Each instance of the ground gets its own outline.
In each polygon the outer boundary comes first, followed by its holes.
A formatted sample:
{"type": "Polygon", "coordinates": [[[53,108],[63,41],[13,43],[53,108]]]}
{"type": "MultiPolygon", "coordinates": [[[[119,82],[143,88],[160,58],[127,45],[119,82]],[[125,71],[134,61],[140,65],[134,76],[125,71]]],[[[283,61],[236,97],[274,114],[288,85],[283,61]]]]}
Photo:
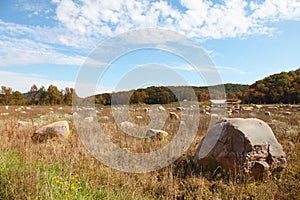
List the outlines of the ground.
{"type": "MultiPolygon", "coordinates": [[[[25,107],[15,106],[7,108],[0,106],[0,199],[300,199],[300,114],[295,106],[283,105],[278,105],[270,107],[256,108],[252,111],[242,111],[229,117],[255,117],[263,120],[269,124],[278,140],[282,145],[287,157],[288,165],[280,174],[267,177],[263,180],[255,181],[250,177],[239,178],[231,174],[226,173],[219,169],[213,170],[202,170],[193,160],[193,156],[202,138],[207,131],[211,115],[207,114],[200,114],[200,125],[196,137],[188,151],[172,164],[159,170],[146,173],[125,173],[109,168],[96,159],[86,150],[78,136],[72,117],[72,108],[66,106],[62,107],[38,106],[25,107]],[[31,138],[37,127],[59,120],[67,120],[70,125],[70,135],[67,139],[53,138],[43,143],[34,143],[31,138]],[[25,121],[31,123],[18,125],[18,121],[25,121]],[[264,115],[266,111],[270,111],[271,116],[264,115]]],[[[180,120],[168,119],[163,129],[170,134],[164,139],[152,138],[134,142],[134,138],[123,133],[114,123],[110,107],[101,106],[97,108],[97,121],[115,144],[129,151],[140,152],[147,152],[159,149],[171,141],[178,130],[180,120]]],[[[130,107],[130,114],[137,124],[144,125],[149,123],[150,118],[143,108],[150,106],[144,105],[130,107]]],[[[176,112],[180,116],[181,111],[176,109],[176,105],[164,105],[168,111],[176,112]]]]}

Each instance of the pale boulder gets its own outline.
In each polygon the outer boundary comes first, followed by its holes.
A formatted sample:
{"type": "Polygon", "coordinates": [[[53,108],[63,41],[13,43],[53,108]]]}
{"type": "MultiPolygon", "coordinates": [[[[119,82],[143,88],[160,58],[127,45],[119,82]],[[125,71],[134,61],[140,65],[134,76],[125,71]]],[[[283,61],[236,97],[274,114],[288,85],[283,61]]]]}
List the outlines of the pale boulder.
{"type": "Polygon", "coordinates": [[[160,105],[160,107],[159,105],[157,109],[160,111],[165,111],[165,108],[164,107],[160,105]]]}
{"type": "Polygon", "coordinates": [[[220,121],[211,127],[206,135],[201,142],[195,154],[195,159],[202,165],[207,167],[220,165],[222,167],[228,170],[244,174],[244,173],[252,175],[256,178],[260,178],[266,172],[268,173],[279,170],[285,167],[287,163],[285,153],[275,137],[270,127],[264,121],[254,118],[243,119],[241,118],[228,118],[220,121]]]}
{"type": "Polygon", "coordinates": [[[53,137],[67,138],[69,135],[70,134],[69,125],[67,121],[58,121],[44,126],[35,131],[32,137],[31,137],[34,142],[44,142],[48,139],[55,138],[53,137]]]}
{"type": "Polygon", "coordinates": [[[265,113],[266,116],[271,116],[271,112],[267,111],[265,113]]]}
{"type": "Polygon", "coordinates": [[[175,112],[171,112],[169,113],[170,119],[177,120],[179,119],[179,117],[175,112]]]}
{"type": "Polygon", "coordinates": [[[149,129],[146,134],[146,137],[152,137],[156,136],[160,139],[162,139],[168,136],[169,135],[168,132],[164,131],[165,130],[150,129],[149,129]]]}

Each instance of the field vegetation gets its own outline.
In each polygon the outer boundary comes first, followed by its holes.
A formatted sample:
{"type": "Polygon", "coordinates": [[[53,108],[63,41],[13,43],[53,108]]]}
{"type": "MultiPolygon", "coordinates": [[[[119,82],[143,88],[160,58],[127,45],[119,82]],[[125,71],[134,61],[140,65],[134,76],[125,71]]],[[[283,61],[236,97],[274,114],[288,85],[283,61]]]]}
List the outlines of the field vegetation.
{"type": "MultiPolygon", "coordinates": [[[[282,145],[287,155],[288,166],[279,174],[267,177],[263,180],[256,181],[249,177],[240,177],[224,172],[219,168],[212,170],[204,170],[192,159],[200,141],[207,131],[211,115],[201,114],[199,127],[197,135],[188,151],[172,164],[162,169],[147,173],[125,173],[109,168],[91,156],[81,142],[73,123],[71,107],[65,106],[61,108],[57,106],[34,106],[28,107],[10,106],[7,111],[5,107],[0,107],[0,199],[300,199],[300,115],[295,106],[288,106],[282,105],[279,110],[271,110],[271,117],[264,114],[267,108],[257,109],[252,112],[243,111],[230,117],[255,117],[266,121],[271,127],[278,140],[282,145]],[[30,125],[18,126],[18,121],[35,122],[39,126],[58,120],[66,120],[70,123],[71,135],[66,139],[54,138],[43,143],[34,143],[30,138],[37,127],[30,125]],[[287,115],[286,111],[291,112],[287,115]]],[[[123,148],[127,148],[131,151],[144,152],[162,147],[176,134],[180,121],[168,119],[163,129],[171,135],[165,140],[145,140],[137,143],[131,142],[132,137],[121,133],[120,129],[115,125],[109,106],[96,107],[99,125],[104,127],[108,135],[111,135],[113,142],[123,148]]],[[[143,112],[143,106],[132,106],[131,117],[142,116],[141,120],[135,119],[137,124],[144,125],[150,122],[148,114],[143,112]]],[[[169,104],[163,106],[181,115],[180,111],[176,110],[174,105],[169,104]]]]}

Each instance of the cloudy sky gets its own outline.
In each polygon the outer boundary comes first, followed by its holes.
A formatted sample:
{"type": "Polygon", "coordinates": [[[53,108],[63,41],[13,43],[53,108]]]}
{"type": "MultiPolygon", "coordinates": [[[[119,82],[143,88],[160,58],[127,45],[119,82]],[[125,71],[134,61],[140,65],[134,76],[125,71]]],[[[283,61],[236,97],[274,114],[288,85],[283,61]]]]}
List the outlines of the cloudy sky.
{"type": "MultiPolygon", "coordinates": [[[[241,83],[250,84],[259,79],[274,73],[297,69],[300,65],[299,53],[300,41],[300,0],[224,0],[113,0],[109,1],[103,0],[12,0],[8,1],[0,1],[0,84],[25,92],[35,83],[38,87],[53,84],[60,88],[73,87],[80,71],[88,56],[104,42],[123,33],[144,28],[157,28],[175,32],[182,35],[203,48],[213,62],[221,77],[223,83],[241,83]]],[[[99,84],[98,91],[102,92],[114,90],[115,86],[128,70],[141,65],[151,63],[157,63],[171,67],[184,75],[190,85],[198,85],[202,83],[195,76],[192,69],[186,62],[172,54],[160,51],[148,50],[141,51],[116,60],[110,70],[99,84]]]]}

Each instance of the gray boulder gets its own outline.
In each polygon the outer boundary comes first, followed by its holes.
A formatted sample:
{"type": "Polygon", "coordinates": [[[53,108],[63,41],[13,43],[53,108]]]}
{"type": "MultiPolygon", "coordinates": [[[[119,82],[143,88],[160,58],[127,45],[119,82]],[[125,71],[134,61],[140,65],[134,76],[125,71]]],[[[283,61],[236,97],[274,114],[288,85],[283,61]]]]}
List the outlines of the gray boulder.
{"type": "Polygon", "coordinates": [[[227,118],[220,121],[210,128],[208,132],[201,142],[195,154],[195,160],[199,162],[202,166],[210,167],[219,165],[225,169],[243,174],[248,174],[252,175],[256,178],[262,177],[263,173],[270,173],[286,167],[287,162],[285,153],[275,137],[272,130],[264,121],[254,118],[243,119],[241,118],[227,118]]]}

